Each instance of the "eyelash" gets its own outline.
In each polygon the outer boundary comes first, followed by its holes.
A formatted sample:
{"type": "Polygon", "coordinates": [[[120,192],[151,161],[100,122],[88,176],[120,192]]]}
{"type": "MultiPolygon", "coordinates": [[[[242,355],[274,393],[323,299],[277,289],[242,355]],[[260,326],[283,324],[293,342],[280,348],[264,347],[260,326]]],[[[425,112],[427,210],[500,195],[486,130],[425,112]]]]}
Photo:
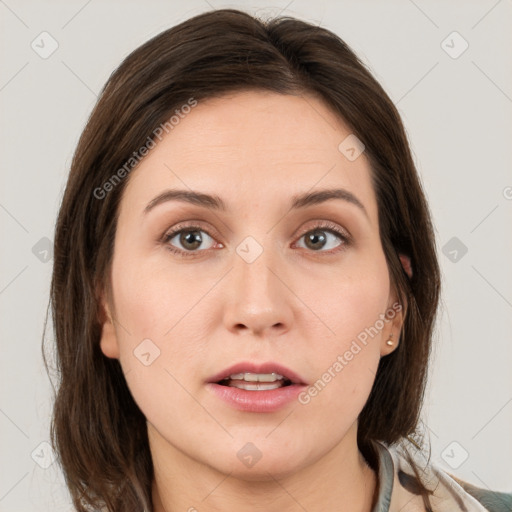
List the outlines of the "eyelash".
{"type": "MultiPolygon", "coordinates": [[[[169,241],[177,235],[183,232],[187,232],[200,231],[206,233],[210,238],[214,239],[214,237],[205,229],[197,225],[187,225],[185,226],[180,224],[172,231],[165,234],[162,240],[168,250],[181,257],[188,258],[198,257],[201,252],[212,250],[211,249],[207,249],[192,251],[185,251],[177,248],[169,244],[169,241]]],[[[306,231],[299,237],[299,240],[309,233],[320,230],[328,232],[339,238],[343,243],[334,249],[327,251],[312,251],[310,252],[332,255],[344,250],[350,245],[352,241],[349,235],[338,228],[336,224],[328,221],[324,221],[319,223],[306,231]]]]}

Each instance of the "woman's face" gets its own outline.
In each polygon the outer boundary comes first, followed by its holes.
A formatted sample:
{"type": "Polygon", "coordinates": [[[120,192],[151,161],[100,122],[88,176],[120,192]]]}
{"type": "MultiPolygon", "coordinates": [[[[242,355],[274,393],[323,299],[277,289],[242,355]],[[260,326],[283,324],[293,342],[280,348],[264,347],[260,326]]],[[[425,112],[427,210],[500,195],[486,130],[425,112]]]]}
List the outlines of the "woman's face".
{"type": "Polygon", "coordinates": [[[269,473],[278,477],[311,465],[341,446],[355,446],[358,416],[368,398],[380,358],[395,349],[385,344],[391,332],[397,341],[402,317],[393,292],[379,234],[377,204],[371,183],[369,163],[346,126],[318,99],[262,92],[243,92],[199,103],[172,128],[131,173],[120,205],[111,275],[113,304],[104,304],[107,313],[100,345],[105,356],[119,358],[133,397],[147,419],[151,450],[175,459],[184,457],[222,472],[252,480],[269,473]],[[174,190],[214,196],[223,207],[213,207],[213,202],[160,196],[174,190]],[[307,195],[334,189],[342,191],[337,198],[308,200],[307,195]],[[291,380],[254,384],[254,379],[272,381],[276,372],[291,380]],[[218,383],[226,373],[234,378],[218,383]]]}

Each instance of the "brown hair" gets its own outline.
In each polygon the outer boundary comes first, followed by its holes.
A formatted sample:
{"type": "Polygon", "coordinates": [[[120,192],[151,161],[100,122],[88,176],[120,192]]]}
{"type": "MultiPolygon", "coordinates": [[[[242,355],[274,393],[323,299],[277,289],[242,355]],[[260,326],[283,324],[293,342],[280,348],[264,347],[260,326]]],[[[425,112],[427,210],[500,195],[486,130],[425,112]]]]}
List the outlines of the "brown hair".
{"type": "Polygon", "coordinates": [[[377,198],[380,235],[392,282],[401,302],[408,305],[398,349],[381,359],[373,388],[359,419],[358,446],[371,459],[373,440],[395,443],[415,432],[423,399],[433,328],[440,292],[440,275],[430,214],[398,112],[389,97],[360,60],[340,38],[328,30],[286,16],[264,22],[238,10],[226,9],[203,13],[157,35],[131,53],[109,78],[78,142],[56,225],[51,302],[56,348],[56,369],[59,380],[50,432],[76,509],[82,511],[105,505],[109,511],[152,509],[151,487],[153,471],[145,418],[131,396],[118,361],[104,356],[99,345],[101,330],[98,289],[109,289],[108,278],[112,256],[118,208],[127,179],[121,179],[100,198],[97,192],[149,139],[153,141],[155,129],[192,98],[197,101],[247,89],[264,90],[284,94],[310,94],[322,99],[365,145],[377,198]],[[399,261],[399,252],[411,257],[413,274],[410,280],[399,261]]]}

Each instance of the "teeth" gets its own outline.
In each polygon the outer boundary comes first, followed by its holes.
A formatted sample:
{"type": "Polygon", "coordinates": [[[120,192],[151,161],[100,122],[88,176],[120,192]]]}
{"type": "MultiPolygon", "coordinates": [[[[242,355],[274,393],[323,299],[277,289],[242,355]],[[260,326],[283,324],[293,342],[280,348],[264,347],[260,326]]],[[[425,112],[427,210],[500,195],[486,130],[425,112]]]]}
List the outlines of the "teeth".
{"type": "Polygon", "coordinates": [[[283,384],[281,381],[261,383],[248,383],[244,381],[230,381],[229,386],[234,387],[245,390],[254,391],[271,390],[279,388],[283,386],[283,384]]]}
{"type": "Polygon", "coordinates": [[[229,379],[234,380],[242,380],[248,382],[263,382],[270,383],[285,379],[282,375],[276,373],[264,374],[260,374],[252,373],[246,372],[248,373],[243,373],[233,374],[229,376],[229,379]]]}

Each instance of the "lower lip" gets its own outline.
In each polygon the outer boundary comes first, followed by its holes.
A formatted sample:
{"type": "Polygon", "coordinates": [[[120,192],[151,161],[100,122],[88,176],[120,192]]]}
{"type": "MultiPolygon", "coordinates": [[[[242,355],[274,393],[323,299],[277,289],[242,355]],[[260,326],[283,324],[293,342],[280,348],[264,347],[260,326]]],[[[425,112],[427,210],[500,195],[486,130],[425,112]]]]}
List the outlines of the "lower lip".
{"type": "Polygon", "coordinates": [[[217,396],[226,402],[231,406],[241,411],[262,413],[267,412],[275,412],[296,400],[300,392],[308,386],[302,385],[294,384],[271,390],[257,391],[250,391],[228,386],[221,385],[216,383],[208,383],[206,387],[217,396]]]}

